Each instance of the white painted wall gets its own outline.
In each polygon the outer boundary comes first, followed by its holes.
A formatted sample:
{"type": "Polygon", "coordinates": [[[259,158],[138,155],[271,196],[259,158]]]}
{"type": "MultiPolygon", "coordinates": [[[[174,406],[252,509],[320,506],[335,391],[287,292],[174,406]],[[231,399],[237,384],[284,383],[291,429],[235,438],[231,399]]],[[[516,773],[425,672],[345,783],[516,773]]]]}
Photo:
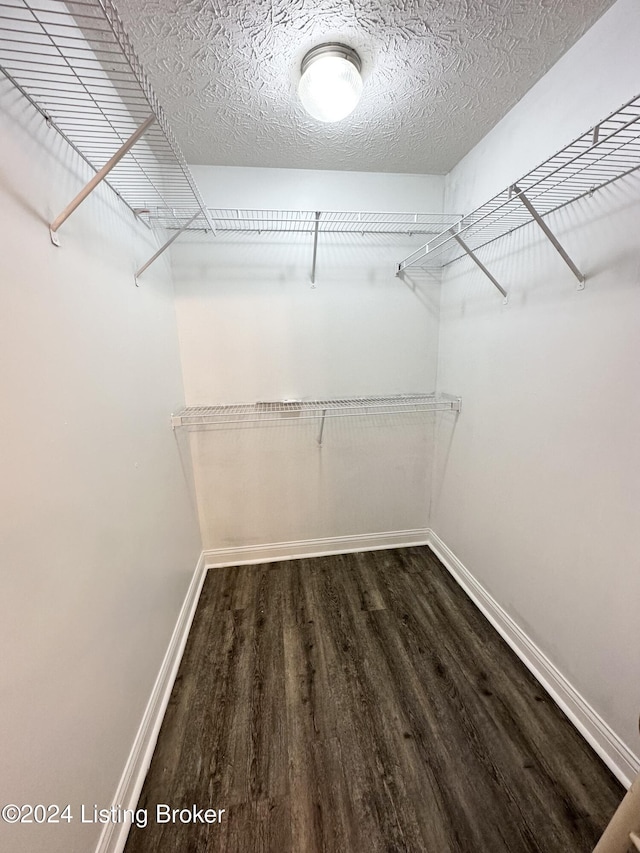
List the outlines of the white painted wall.
{"type": "MultiPolygon", "coordinates": [[[[638,713],[640,709],[640,648],[637,638],[637,609],[640,598],[640,578],[637,533],[640,516],[640,398],[638,394],[640,363],[640,260],[637,237],[640,227],[640,177],[636,174],[554,215],[547,221],[588,278],[584,292],[576,291],[576,280],[534,225],[481,250],[482,259],[511,293],[507,307],[486,278],[465,259],[451,266],[443,278],[438,385],[463,396],[463,411],[455,429],[440,428],[432,525],[435,531],[630,748],[638,753],[638,713]]],[[[640,90],[640,5],[634,0],[619,0],[449,176],[448,207],[468,210],[499,191],[630,98],[640,90]]]]}
{"type": "Polygon", "coordinates": [[[229,167],[195,165],[190,168],[208,206],[220,208],[231,207],[269,209],[395,212],[438,212],[442,210],[445,186],[445,176],[341,171],[229,167]]]}
{"type": "MultiPolygon", "coordinates": [[[[397,262],[422,240],[364,236],[322,237],[319,242],[316,287],[309,282],[313,243],[309,236],[242,236],[179,241],[172,252],[186,398],[189,405],[264,400],[325,398],[433,391],[435,387],[439,285],[429,274],[400,281],[394,274],[397,262]]],[[[208,548],[280,542],[426,527],[428,516],[428,480],[432,419],[406,417],[334,421],[326,425],[322,449],[317,444],[318,424],[311,421],[257,428],[217,430],[192,434],[204,545],[208,548]]],[[[437,177],[233,168],[196,167],[195,175],[209,206],[288,209],[438,212],[442,209],[444,179],[437,177]]]]}
{"type": "Polygon", "coordinates": [[[8,853],[85,853],[95,848],[101,827],[79,823],[79,805],[109,807],[165,652],[200,551],[197,520],[187,474],[188,452],[179,449],[168,416],[183,401],[172,287],[167,264],[158,263],[136,290],[132,271],[154,248],[149,234],[105,185],[96,191],[61,229],[62,249],[51,246],[47,225],[89,177],[87,168],[6,81],[1,85],[0,230],[0,291],[1,434],[0,449],[0,676],[0,803],[71,803],[75,821],[68,825],[12,826],[0,822],[0,848],[8,853]]]}

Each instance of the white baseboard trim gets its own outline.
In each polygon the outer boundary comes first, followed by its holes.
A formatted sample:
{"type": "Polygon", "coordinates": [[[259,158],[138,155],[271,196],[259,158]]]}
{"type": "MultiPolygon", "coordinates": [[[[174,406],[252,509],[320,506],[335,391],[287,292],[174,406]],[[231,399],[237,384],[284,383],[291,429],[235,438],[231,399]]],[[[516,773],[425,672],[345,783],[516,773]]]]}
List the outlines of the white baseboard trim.
{"type": "Polygon", "coordinates": [[[629,788],[633,780],[640,770],[640,760],[615,733],[529,637],[515,622],[436,534],[430,531],[428,544],[454,578],[550,695],[622,784],[629,788]]]}
{"type": "MultiPolygon", "coordinates": [[[[199,559],[182,606],[177,622],[128,758],[113,801],[113,806],[135,810],[153,754],[162,722],[183,654],[206,574],[207,568],[203,552],[199,559]]],[[[104,825],[95,853],[123,853],[131,824],[129,820],[122,823],[108,823],[104,825]]]]}
{"type": "Polygon", "coordinates": [[[220,568],[228,566],[244,565],[354,552],[424,545],[428,543],[429,530],[425,528],[345,536],[256,545],[210,549],[203,552],[207,568],[220,568]]]}

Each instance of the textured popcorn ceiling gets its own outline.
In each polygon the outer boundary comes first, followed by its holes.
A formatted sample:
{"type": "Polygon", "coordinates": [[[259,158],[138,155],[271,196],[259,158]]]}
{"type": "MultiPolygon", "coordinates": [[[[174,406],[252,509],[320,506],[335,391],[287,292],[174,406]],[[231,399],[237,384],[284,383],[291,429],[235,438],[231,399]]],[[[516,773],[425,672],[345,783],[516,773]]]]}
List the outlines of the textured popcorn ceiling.
{"type": "Polygon", "coordinates": [[[118,9],[189,163],[205,164],[433,173],[446,173],[608,8],[614,0],[240,0],[116,0],[118,9]],[[340,123],[325,126],[308,117],[295,94],[300,63],[307,49],[325,41],[341,41],[352,46],[361,54],[365,84],[362,99],[352,115],[340,123]]]}

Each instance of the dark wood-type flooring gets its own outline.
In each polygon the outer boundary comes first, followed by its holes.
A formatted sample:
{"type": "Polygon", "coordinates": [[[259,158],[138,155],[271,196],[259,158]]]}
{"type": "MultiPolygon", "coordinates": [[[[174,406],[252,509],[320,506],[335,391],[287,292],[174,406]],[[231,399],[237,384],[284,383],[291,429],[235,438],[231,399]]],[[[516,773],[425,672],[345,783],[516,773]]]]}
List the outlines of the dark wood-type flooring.
{"type": "Polygon", "coordinates": [[[131,830],[125,853],[424,853],[589,853],[625,792],[476,608],[425,546],[209,571],[139,806],[149,809],[149,826],[131,830]],[[220,825],[155,824],[157,802],[179,807],[226,808],[220,825]]]}

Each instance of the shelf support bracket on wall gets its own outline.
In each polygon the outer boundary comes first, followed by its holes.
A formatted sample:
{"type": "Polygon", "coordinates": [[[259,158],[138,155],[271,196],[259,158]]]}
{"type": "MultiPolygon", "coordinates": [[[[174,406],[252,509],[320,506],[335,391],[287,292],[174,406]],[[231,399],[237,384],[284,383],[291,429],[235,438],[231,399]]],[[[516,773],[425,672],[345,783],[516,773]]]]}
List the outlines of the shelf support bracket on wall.
{"type": "Polygon", "coordinates": [[[59,228],[76,209],[105,178],[138,141],[151,125],[157,120],[153,114],[146,119],[109,160],[93,177],[80,192],[54,220],[50,226],[50,234],[52,243],[56,246],[60,245],[57,233],[59,228]]]}
{"type": "Polygon", "coordinates": [[[585,276],[577,267],[533,205],[524,193],[514,184],[512,189],[549,240],[578,280],[577,290],[584,289],[585,276]]]}
{"type": "Polygon", "coordinates": [[[317,211],[315,213],[314,242],[313,245],[313,250],[311,274],[310,278],[312,285],[315,285],[316,264],[317,258],[317,251],[319,227],[319,222],[321,213],[317,211]]]}
{"type": "Polygon", "coordinates": [[[451,232],[454,239],[471,259],[489,279],[503,296],[506,304],[508,297],[508,293],[499,283],[461,237],[452,230],[451,232]]]}
{"type": "Polygon", "coordinates": [[[198,211],[165,242],[143,266],[138,269],[135,274],[135,281],[137,287],[138,285],[138,279],[172,244],[201,214],[201,211],[198,211]]]}
{"type": "Polygon", "coordinates": [[[322,412],[321,424],[318,438],[317,442],[320,447],[322,446],[323,435],[325,423],[326,415],[326,408],[322,412]]]}

